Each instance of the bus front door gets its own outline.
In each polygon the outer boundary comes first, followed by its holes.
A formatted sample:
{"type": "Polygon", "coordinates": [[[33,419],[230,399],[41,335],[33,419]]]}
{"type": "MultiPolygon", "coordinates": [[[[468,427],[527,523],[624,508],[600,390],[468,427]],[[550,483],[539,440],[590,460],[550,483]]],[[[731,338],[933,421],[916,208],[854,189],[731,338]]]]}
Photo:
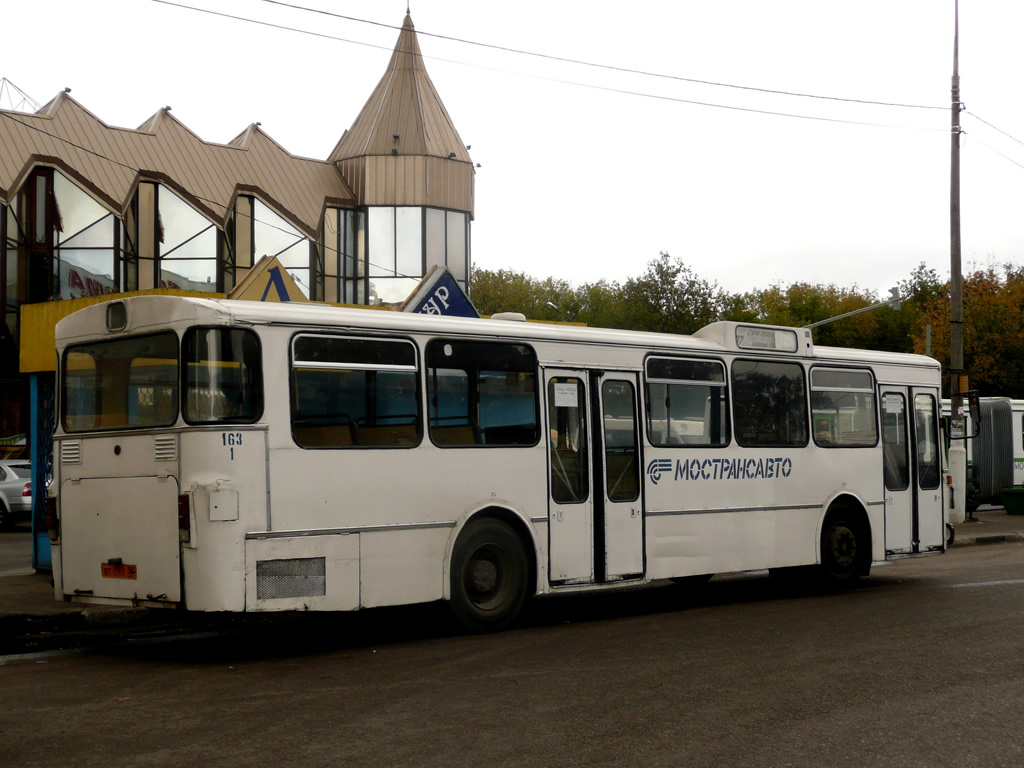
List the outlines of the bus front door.
{"type": "Polygon", "coordinates": [[[641,577],[644,571],[642,506],[635,374],[571,370],[548,370],[544,373],[547,409],[549,480],[549,580],[554,584],[602,582],[641,577]]]}
{"type": "Polygon", "coordinates": [[[933,390],[910,387],[882,386],[881,390],[883,437],[885,500],[885,548],[887,554],[910,554],[943,549],[945,539],[938,434],[938,394],[933,390]]]}

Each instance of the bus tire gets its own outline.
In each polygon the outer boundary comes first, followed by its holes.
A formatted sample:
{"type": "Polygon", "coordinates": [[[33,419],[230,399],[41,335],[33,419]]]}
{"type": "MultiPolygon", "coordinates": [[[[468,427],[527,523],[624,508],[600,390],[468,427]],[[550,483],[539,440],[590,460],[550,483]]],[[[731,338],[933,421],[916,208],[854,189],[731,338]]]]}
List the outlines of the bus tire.
{"type": "Polygon", "coordinates": [[[870,546],[862,524],[848,510],[842,509],[828,514],[823,525],[820,542],[821,556],[821,571],[828,583],[838,586],[852,585],[860,576],[867,574],[870,568],[870,546]]]}
{"type": "Polygon", "coordinates": [[[528,579],[528,560],[520,539],[510,526],[497,519],[485,518],[470,522],[457,539],[453,551],[450,574],[450,607],[456,619],[467,629],[474,632],[497,631],[510,625],[519,614],[526,600],[528,579]]]}

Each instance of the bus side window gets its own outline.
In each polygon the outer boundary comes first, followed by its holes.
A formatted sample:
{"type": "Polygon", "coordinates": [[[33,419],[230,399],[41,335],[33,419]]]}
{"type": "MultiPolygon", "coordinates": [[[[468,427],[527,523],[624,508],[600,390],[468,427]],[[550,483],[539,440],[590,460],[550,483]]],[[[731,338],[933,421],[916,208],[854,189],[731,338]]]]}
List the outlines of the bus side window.
{"type": "Polygon", "coordinates": [[[426,347],[428,418],[428,433],[432,442],[442,448],[483,446],[488,447],[534,446],[540,439],[536,355],[531,347],[524,344],[434,339],[426,347]]]}
{"type": "Polygon", "coordinates": [[[736,435],[740,445],[747,447],[804,447],[808,441],[808,420],[803,367],[799,364],[762,360],[735,360],[732,365],[732,385],[736,435]]]}
{"type": "Polygon", "coordinates": [[[415,346],[410,341],[373,338],[354,338],[311,334],[296,337],[293,342],[292,389],[292,432],[296,443],[305,448],[403,448],[418,445],[421,437],[421,424],[418,371],[415,346]]]}
{"type": "Polygon", "coordinates": [[[869,370],[845,369],[815,366],[810,373],[812,415],[814,426],[814,442],[822,447],[871,447],[877,444],[877,420],[873,376],[869,370]]]}
{"type": "Polygon", "coordinates": [[[654,445],[662,447],[681,446],[726,446],[730,440],[727,399],[727,389],[724,363],[715,360],[651,357],[646,364],[646,399],[648,440],[654,445]]]}

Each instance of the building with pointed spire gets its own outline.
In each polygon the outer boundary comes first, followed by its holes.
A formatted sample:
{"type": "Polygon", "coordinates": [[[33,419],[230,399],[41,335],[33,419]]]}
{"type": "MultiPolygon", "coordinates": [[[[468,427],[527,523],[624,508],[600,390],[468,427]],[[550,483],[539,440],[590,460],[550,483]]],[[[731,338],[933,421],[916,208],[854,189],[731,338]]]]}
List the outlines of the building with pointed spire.
{"type": "Polygon", "coordinates": [[[113,293],[178,289],[226,295],[265,256],[275,256],[311,301],[399,307],[433,266],[445,267],[464,290],[469,290],[475,166],[427,72],[411,18],[407,13],[384,76],[326,161],[294,156],[253,123],[227,144],[210,143],[197,136],[164,106],[135,130],[109,126],[64,90],[37,111],[0,110],[0,329],[0,457],[26,455],[30,385],[52,386],[53,340],[23,333],[25,307],[47,305],[49,317],[113,293]]]}
{"type": "MultiPolygon", "coordinates": [[[[411,19],[408,13],[387,70],[354,122],[333,151],[328,161],[336,164],[351,187],[367,217],[366,232],[371,257],[365,265],[379,301],[394,302],[406,298],[419,279],[432,266],[446,266],[463,288],[468,289],[470,225],[473,213],[474,169],[468,152],[427,73],[411,19]]],[[[357,274],[344,274],[344,302],[365,303],[362,283],[357,274]]]]}

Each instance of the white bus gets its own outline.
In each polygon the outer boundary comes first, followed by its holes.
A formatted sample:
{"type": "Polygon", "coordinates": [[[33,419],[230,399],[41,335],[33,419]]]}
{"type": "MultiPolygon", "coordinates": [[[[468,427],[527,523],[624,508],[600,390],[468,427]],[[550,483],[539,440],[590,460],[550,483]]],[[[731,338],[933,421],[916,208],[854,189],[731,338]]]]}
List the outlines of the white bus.
{"type": "MultiPolygon", "coordinates": [[[[965,511],[972,514],[981,504],[1000,504],[1000,490],[1013,486],[1024,486],[1024,400],[990,396],[977,399],[977,422],[969,410],[965,410],[965,418],[967,470],[965,511]]],[[[945,398],[941,403],[941,416],[947,419],[951,413],[951,401],[945,398]]]]}
{"type": "Polygon", "coordinates": [[[927,357],[814,346],[808,330],[718,322],[690,336],[594,329],[499,318],[467,319],[330,307],[143,295],[79,310],[57,325],[59,419],[54,441],[56,502],[50,516],[56,599],[74,602],[179,607],[196,611],[346,610],[444,600],[466,626],[481,631],[507,626],[530,596],[590,590],[728,572],[810,566],[838,583],[867,575],[873,561],[945,551],[946,507],[938,423],[941,369],[927,357]]]}

